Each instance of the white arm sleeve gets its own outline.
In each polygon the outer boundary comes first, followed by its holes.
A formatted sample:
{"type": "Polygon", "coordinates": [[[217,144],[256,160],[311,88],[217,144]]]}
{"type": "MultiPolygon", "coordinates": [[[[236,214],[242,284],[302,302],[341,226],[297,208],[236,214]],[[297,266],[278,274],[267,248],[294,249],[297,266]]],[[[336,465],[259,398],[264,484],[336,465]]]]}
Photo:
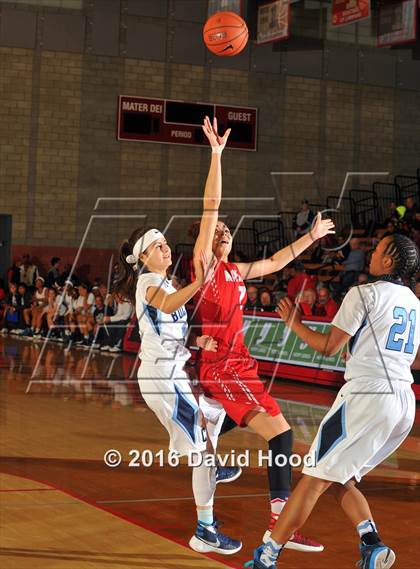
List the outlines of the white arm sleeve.
{"type": "Polygon", "coordinates": [[[340,308],[333,320],[332,325],[342,330],[351,336],[354,336],[375,305],[375,291],[373,286],[370,285],[354,286],[350,289],[344,298],[340,308]]]}

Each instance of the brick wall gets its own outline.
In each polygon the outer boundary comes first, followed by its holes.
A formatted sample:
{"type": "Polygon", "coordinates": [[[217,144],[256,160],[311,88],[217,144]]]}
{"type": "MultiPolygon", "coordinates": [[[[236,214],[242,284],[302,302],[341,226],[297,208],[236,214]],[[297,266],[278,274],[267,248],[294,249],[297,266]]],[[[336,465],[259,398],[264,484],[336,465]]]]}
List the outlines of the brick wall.
{"type": "MultiPolygon", "coordinates": [[[[246,216],[273,214],[280,209],[294,209],[304,196],[316,202],[324,202],[327,195],[340,193],[346,171],[385,171],[410,174],[420,165],[420,89],[400,82],[393,86],[369,85],[369,79],[350,81],[335,81],[333,73],[321,71],[319,77],[309,77],[283,65],[285,54],[279,54],[279,65],[270,46],[261,48],[253,46],[243,55],[223,61],[205,53],[201,54],[180,51],[179,40],[170,35],[180,27],[169,10],[171,25],[164,29],[164,18],[135,16],[137,25],[158,21],[166,35],[167,47],[162,61],[128,58],[125,34],[115,35],[114,55],[101,53],[92,39],[92,21],[87,22],[86,45],[47,49],[38,36],[34,36],[34,46],[24,49],[0,45],[0,211],[13,214],[13,242],[19,245],[77,247],[84,236],[86,247],[114,248],[137,224],[152,223],[164,228],[170,219],[169,236],[172,242],[187,241],[187,225],[200,213],[200,200],[209,159],[205,149],[134,142],[117,142],[115,134],[116,99],[119,94],[151,96],[256,106],[259,112],[258,152],[228,151],[224,157],[224,196],[234,198],[224,202],[223,210],[232,222],[246,216]],[[273,171],[314,172],[316,176],[286,176],[279,180],[279,193],[275,192],[269,173],[273,171]],[[178,61],[201,58],[203,63],[195,64],[178,61]],[[182,197],[198,199],[183,202],[182,197]],[[264,203],[259,197],[271,198],[264,203]]],[[[190,27],[200,29],[201,12],[190,27]]],[[[374,180],[368,177],[359,177],[358,183],[367,184],[374,180]]],[[[39,13],[33,8],[31,14],[39,18],[39,13]]]]}

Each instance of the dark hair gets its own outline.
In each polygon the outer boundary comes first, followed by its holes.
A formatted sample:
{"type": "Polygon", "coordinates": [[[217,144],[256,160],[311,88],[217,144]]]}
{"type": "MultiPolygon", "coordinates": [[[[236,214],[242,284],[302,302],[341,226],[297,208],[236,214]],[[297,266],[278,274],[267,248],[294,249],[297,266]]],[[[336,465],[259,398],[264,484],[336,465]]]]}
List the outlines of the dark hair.
{"type": "Polygon", "coordinates": [[[392,273],[389,275],[384,275],[392,278],[407,280],[411,289],[414,290],[416,282],[416,274],[420,269],[420,255],[419,250],[414,242],[406,236],[400,234],[396,234],[389,237],[390,240],[383,254],[391,256],[393,260],[392,273]]]}
{"type": "Polygon", "coordinates": [[[188,231],[188,234],[195,242],[198,237],[200,229],[200,220],[195,220],[197,221],[193,222],[188,231]]]}
{"type": "Polygon", "coordinates": [[[18,288],[20,287],[24,287],[25,289],[26,290],[27,290],[27,286],[26,283],[22,282],[19,282],[18,284],[18,288]]]}
{"type": "MultiPolygon", "coordinates": [[[[126,257],[132,254],[134,246],[138,240],[147,230],[147,228],[138,228],[133,231],[128,240],[123,241],[119,250],[119,257],[117,275],[112,287],[113,291],[129,301],[135,306],[136,300],[136,286],[138,274],[138,271],[134,265],[127,262],[126,257]]],[[[140,260],[137,261],[137,267],[142,266],[142,272],[146,272],[141,264],[140,260]]]]}
{"type": "Polygon", "coordinates": [[[56,264],[59,261],[61,261],[61,258],[55,256],[53,257],[52,257],[50,262],[52,266],[56,264]]]}

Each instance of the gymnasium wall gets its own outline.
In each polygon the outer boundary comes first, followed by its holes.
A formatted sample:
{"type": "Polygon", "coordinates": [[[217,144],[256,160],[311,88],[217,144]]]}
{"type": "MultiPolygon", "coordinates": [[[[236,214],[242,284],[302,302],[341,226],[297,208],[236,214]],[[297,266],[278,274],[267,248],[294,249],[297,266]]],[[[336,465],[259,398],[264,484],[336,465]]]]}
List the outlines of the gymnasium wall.
{"type": "MultiPolygon", "coordinates": [[[[259,109],[258,152],[228,151],[224,157],[224,196],[235,198],[222,206],[232,224],[243,215],[270,215],[281,209],[294,209],[304,196],[317,203],[340,191],[346,172],[385,171],[412,175],[420,163],[420,61],[413,59],[410,50],[378,50],[363,25],[348,26],[343,36],[330,34],[323,10],[305,12],[303,2],[294,18],[308,24],[295,27],[295,39],[287,44],[251,46],[235,58],[217,58],[206,51],[201,39],[201,27],[206,18],[206,0],[68,0],[51,0],[51,7],[0,1],[0,212],[13,214],[13,241],[19,245],[77,247],[84,236],[86,247],[112,248],[143,219],[164,227],[172,215],[179,215],[170,224],[169,236],[176,242],[188,242],[187,227],[198,211],[209,158],[208,150],[179,146],[116,141],[115,130],[117,95],[122,94],[255,106],[259,109]],[[279,179],[277,201],[269,172],[315,172],[316,176],[285,176],[279,179]],[[272,201],[248,201],[256,197],[271,197],[272,201]],[[126,198],[147,198],[143,202],[126,198]],[[197,200],[182,201],[183,196],[197,200]]],[[[369,184],[373,179],[363,175],[348,185],[369,184]]]]}

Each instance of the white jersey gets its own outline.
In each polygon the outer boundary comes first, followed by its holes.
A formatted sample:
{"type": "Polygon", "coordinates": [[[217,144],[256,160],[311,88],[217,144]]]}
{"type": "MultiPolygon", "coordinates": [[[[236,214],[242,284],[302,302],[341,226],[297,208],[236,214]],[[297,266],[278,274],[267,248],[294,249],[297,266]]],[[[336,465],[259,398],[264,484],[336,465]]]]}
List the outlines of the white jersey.
{"type": "Polygon", "coordinates": [[[158,364],[172,364],[187,361],[191,355],[189,351],[185,346],[185,340],[188,327],[187,322],[187,313],[184,305],[172,314],[164,313],[147,303],[146,292],[149,287],[160,287],[168,294],[175,293],[176,289],[172,285],[171,281],[155,273],[146,273],[140,275],[137,282],[136,297],[136,310],[141,340],[141,348],[140,357],[142,361],[158,364]]]}
{"type": "Polygon", "coordinates": [[[332,324],[352,336],[349,343],[350,355],[346,365],[345,380],[380,380],[414,382],[410,368],[416,356],[420,340],[420,302],[408,287],[390,281],[378,281],[374,283],[354,287],[347,293],[338,312],[333,320],[332,324]]]}
{"type": "MultiPolygon", "coordinates": [[[[79,295],[77,299],[75,300],[73,305],[75,309],[84,309],[85,301],[86,297],[79,295]]],[[[89,292],[87,296],[87,299],[88,311],[92,305],[93,306],[95,302],[95,298],[93,294],[94,293],[89,292]]]]}

